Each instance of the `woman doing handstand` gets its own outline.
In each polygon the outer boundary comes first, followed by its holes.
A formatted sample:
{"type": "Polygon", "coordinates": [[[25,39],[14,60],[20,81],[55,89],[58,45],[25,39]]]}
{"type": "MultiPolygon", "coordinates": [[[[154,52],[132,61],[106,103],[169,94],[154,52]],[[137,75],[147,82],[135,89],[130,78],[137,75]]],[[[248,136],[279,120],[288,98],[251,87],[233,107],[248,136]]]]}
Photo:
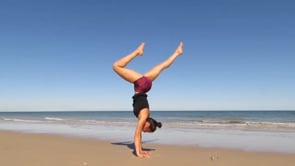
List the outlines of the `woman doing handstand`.
{"type": "Polygon", "coordinates": [[[151,118],[150,115],[149,105],[147,99],[147,92],[151,89],[152,85],[152,81],[154,81],[160,74],[163,70],[167,68],[174,62],[177,57],[183,53],[183,44],[181,41],[179,45],[173,54],[167,59],[154,67],[149,71],[143,75],[133,70],[126,68],[127,64],[135,58],[135,57],[143,55],[145,43],[141,43],[134,51],[124,57],[113,64],[113,68],[116,73],[121,77],[127,81],[134,84],[134,89],[135,93],[133,97],[133,110],[134,114],[138,119],[137,126],[135,131],[134,140],[136,155],[142,158],[146,158],[150,157],[149,152],[142,150],[142,145],[141,141],[142,139],[141,132],[154,132],[157,127],[161,128],[162,124],[151,118]]]}

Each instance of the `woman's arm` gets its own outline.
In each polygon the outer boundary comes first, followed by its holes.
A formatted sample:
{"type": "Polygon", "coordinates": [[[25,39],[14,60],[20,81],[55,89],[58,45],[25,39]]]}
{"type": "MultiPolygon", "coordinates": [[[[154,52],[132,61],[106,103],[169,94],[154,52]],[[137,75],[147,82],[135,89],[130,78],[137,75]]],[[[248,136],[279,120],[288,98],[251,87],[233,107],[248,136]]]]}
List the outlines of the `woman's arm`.
{"type": "Polygon", "coordinates": [[[141,136],[142,130],[143,128],[149,115],[149,111],[146,107],[145,109],[141,110],[139,116],[137,117],[139,117],[136,129],[135,131],[134,140],[136,154],[137,156],[142,158],[146,158],[150,157],[148,153],[142,150],[142,134],[141,136]]]}

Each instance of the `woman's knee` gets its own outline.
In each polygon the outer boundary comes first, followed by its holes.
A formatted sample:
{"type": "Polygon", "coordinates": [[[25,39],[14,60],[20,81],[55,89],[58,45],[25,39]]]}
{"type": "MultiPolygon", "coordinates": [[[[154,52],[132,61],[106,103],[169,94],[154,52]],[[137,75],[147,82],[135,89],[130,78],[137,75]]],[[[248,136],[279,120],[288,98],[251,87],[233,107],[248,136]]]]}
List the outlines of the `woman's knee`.
{"type": "Polygon", "coordinates": [[[114,71],[118,71],[121,67],[119,66],[117,62],[115,62],[112,67],[114,71]]]}

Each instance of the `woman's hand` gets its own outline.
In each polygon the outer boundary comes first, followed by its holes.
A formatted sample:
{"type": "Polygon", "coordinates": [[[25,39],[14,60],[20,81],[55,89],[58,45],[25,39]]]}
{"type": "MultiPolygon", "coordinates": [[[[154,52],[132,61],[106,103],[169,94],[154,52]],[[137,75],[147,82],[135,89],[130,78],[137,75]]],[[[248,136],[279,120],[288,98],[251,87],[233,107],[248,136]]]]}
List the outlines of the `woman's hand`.
{"type": "Polygon", "coordinates": [[[142,151],[138,153],[137,156],[141,158],[150,158],[150,152],[146,151],[142,151]]]}

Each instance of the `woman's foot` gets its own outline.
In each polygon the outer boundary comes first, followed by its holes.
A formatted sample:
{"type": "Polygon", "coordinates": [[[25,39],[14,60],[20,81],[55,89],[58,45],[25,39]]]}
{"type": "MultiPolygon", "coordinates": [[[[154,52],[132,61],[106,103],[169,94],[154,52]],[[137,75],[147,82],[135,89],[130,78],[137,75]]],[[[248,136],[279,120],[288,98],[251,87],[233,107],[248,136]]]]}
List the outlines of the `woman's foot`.
{"type": "Polygon", "coordinates": [[[183,42],[180,42],[180,43],[175,51],[175,53],[177,56],[182,54],[183,52],[183,42]]]}
{"type": "Polygon", "coordinates": [[[142,56],[144,52],[144,48],[145,44],[144,42],[142,43],[141,43],[135,51],[135,54],[138,56],[142,56]]]}

